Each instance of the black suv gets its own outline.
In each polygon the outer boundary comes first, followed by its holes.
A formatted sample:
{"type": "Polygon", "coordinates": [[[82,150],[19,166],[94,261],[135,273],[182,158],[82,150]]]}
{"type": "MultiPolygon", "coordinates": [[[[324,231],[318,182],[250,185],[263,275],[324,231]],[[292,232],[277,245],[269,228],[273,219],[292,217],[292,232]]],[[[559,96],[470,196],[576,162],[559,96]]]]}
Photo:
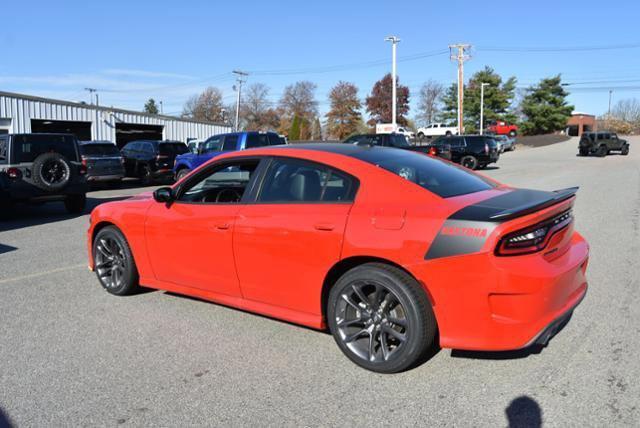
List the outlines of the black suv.
{"type": "Polygon", "coordinates": [[[125,172],[126,176],[141,178],[146,185],[151,184],[157,180],[169,181],[173,179],[173,168],[176,156],[188,152],[188,146],[182,142],[174,141],[137,140],[130,142],[123,147],[121,151],[124,158],[125,172]]]}
{"type": "Polygon", "coordinates": [[[443,136],[436,139],[432,144],[436,146],[449,145],[451,152],[451,160],[473,170],[485,168],[489,164],[497,162],[499,158],[499,153],[496,141],[491,136],[475,135],[463,135],[461,136],[443,136]]]}
{"type": "Polygon", "coordinates": [[[37,203],[53,201],[63,201],[67,210],[71,213],[80,213],[85,209],[87,187],[86,168],[82,165],[78,148],[78,142],[75,136],[70,134],[10,134],[0,136],[0,216],[8,214],[10,206],[17,202],[26,202],[37,203]]]}
{"type": "Polygon", "coordinates": [[[583,133],[579,142],[579,155],[586,156],[594,154],[600,157],[604,157],[612,151],[619,151],[623,155],[628,155],[629,151],[629,145],[626,140],[618,138],[617,134],[609,131],[601,131],[599,132],[589,132],[583,133]]]}
{"type": "Polygon", "coordinates": [[[350,144],[371,145],[397,148],[405,150],[409,150],[440,157],[446,159],[451,159],[451,154],[448,145],[444,144],[437,146],[433,144],[418,146],[410,145],[405,135],[392,133],[390,134],[364,134],[354,135],[347,138],[341,143],[350,144]]]}

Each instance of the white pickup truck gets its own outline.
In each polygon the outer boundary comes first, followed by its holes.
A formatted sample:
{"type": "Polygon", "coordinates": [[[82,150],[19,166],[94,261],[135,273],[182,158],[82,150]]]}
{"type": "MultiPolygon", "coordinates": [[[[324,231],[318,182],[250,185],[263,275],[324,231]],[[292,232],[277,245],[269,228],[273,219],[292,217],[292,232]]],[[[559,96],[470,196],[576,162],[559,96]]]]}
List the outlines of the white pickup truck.
{"type": "Polygon", "coordinates": [[[426,137],[429,138],[436,136],[442,136],[457,135],[458,132],[457,127],[446,126],[445,124],[441,123],[432,123],[425,127],[418,128],[417,133],[416,132],[418,138],[421,139],[426,137]]]}

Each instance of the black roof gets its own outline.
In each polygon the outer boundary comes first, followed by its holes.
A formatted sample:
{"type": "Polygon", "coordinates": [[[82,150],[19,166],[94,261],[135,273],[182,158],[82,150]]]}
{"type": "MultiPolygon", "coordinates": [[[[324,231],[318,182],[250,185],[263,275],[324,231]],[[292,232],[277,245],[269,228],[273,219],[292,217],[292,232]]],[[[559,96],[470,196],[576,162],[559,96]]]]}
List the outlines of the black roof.
{"type": "Polygon", "coordinates": [[[397,158],[411,156],[420,156],[435,162],[439,161],[410,150],[405,150],[398,148],[372,145],[335,143],[303,143],[299,144],[295,144],[276,146],[277,147],[290,148],[306,150],[311,150],[328,152],[348,156],[370,163],[376,164],[384,160],[396,157],[397,158]]]}

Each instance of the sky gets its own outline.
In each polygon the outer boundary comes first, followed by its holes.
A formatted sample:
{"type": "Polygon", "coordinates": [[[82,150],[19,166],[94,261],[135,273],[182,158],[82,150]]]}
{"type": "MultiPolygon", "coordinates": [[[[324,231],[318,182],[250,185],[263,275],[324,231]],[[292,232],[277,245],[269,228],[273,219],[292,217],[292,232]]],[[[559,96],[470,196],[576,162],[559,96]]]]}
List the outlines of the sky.
{"type": "Polygon", "coordinates": [[[140,111],[149,97],[162,101],[164,114],[179,114],[186,99],[212,85],[223,91],[225,103],[235,101],[233,69],[249,71],[248,84],[259,82],[270,86],[270,99],[276,104],[286,86],[302,79],[317,83],[316,97],[322,114],[329,108],[327,93],[339,80],[355,83],[363,100],[375,82],[391,69],[391,45],[383,39],[389,35],[398,35],[398,80],[411,88],[411,118],[416,114],[418,88],[431,78],[447,86],[456,80],[456,64],[449,59],[448,44],[465,43],[472,45],[470,60],[465,63],[465,77],[489,65],[505,78],[515,76],[521,89],[536,83],[539,79],[561,73],[575,110],[599,115],[607,112],[610,88],[613,101],[640,96],[640,4],[637,0],[581,1],[568,0],[500,1],[333,1],[179,1],[5,1],[0,26],[0,48],[4,53],[0,66],[0,90],[74,101],[90,101],[86,87],[98,89],[100,104],[140,111]]]}

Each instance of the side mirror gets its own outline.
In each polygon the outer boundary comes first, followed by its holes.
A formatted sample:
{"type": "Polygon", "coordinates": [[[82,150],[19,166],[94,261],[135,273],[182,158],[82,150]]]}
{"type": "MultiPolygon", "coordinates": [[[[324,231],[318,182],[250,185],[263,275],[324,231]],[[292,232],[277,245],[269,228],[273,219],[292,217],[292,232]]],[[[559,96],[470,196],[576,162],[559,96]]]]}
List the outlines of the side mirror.
{"type": "Polygon", "coordinates": [[[161,187],[157,189],[156,189],[153,194],[154,200],[160,203],[171,203],[174,199],[174,195],[171,187],[161,187]]]}

